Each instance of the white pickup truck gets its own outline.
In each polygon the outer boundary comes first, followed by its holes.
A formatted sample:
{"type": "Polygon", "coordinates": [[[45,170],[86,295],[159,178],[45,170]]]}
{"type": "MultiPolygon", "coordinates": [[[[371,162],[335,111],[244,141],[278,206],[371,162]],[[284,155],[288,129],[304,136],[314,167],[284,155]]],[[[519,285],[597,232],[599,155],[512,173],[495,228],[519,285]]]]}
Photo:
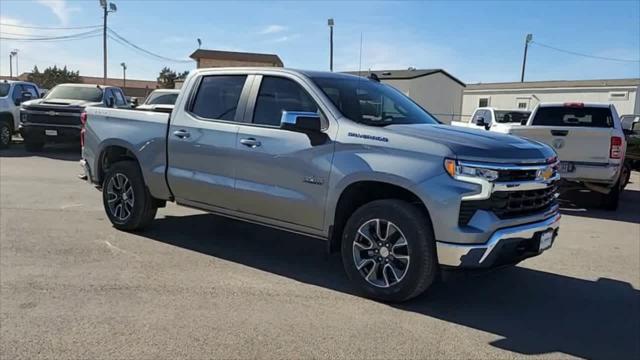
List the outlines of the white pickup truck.
{"type": "Polygon", "coordinates": [[[531,111],[519,109],[499,109],[491,107],[480,107],[475,110],[470,120],[461,122],[454,121],[450,124],[454,126],[483,129],[504,133],[506,129],[526,123],[531,113],[531,111]]]}
{"type": "Polygon", "coordinates": [[[553,147],[560,161],[559,171],[566,188],[585,188],[602,194],[601,206],[612,211],[617,208],[619,195],[624,183],[618,180],[625,177],[623,165],[626,143],[620,119],[614,106],[610,104],[594,103],[568,102],[569,103],[541,103],[534,110],[524,126],[509,126],[499,129],[491,130],[520,136],[539,141],[553,147]]]}

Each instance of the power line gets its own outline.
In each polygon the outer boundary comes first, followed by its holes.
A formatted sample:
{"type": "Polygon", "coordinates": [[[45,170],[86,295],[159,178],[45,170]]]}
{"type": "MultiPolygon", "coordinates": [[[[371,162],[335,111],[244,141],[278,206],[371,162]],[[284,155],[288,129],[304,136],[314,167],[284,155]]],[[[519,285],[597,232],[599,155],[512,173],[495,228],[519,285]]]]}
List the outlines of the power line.
{"type": "Polygon", "coordinates": [[[50,30],[66,30],[83,29],[98,28],[102,26],[103,25],[90,25],[86,26],[66,27],[52,27],[36,26],[32,26],[20,25],[4,23],[0,23],[0,26],[5,26],[19,28],[33,29],[50,30]]]}
{"type": "Polygon", "coordinates": [[[157,59],[171,62],[180,63],[192,63],[192,60],[185,60],[175,59],[163,56],[150,51],[143,48],[133,43],[122,36],[110,28],[108,27],[109,37],[122,45],[128,46],[133,48],[141,52],[157,59]]]}
{"type": "Polygon", "coordinates": [[[36,36],[30,35],[30,37],[24,36],[20,34],[12,33],[0,32],[0,39],[6,40],[27,41],[41,41],[64,40],[71,40],[82,39],[101,34],[99,29],[94,30],[73,34],[54,36],[36,36]],[[15,36],[13,37],[6,37],[5,35],[15,36]]]}
{"type": "Polygon", "coordinates": [[[617,58],[605,57],[586,54],[576,52],[562,49],[548,45],[540,43],[536,41],[531,41],[531,43],[539,46],[557,51],[577,56],[602,60],[622,62],[626,62],[635,63],[635,62],[640,63],[640,60],[621,59],[617,58]]]}

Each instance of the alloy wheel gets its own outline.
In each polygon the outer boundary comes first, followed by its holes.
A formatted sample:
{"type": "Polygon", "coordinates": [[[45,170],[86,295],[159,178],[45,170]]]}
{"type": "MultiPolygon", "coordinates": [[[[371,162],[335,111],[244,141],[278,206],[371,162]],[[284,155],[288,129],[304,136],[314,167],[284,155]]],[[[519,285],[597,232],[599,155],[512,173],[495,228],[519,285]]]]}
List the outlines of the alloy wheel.
{"type": "Polygon", "coordinates": [[[107,199],[109,210],[112,216],[121,221],[125,221],[132,215],[135,198],[131,183],[127,176],[121,173],[116,173],[109,181],[107,185],[107,199]]]}
{"type": "Polygon", "coordinates": [[[377,287],[388,288],[400,282],[406,276],[410,263],[409,248],[406,238],[398,226],[391,222],[383,219],[371,219],[360,226],[353,242],[353,257],[356,268],[362,277],[370,284],[377,287]]]}

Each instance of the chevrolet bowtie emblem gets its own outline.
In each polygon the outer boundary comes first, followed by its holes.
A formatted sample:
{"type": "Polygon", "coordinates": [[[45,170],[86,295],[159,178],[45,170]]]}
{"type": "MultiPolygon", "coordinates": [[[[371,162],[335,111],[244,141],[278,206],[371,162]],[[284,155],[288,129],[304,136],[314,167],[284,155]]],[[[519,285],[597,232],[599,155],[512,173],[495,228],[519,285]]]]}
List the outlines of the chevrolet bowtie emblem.
{"type": "Polygon", "coordinates": [[[538,172],[537,177],[540,179],[545,180],[545,181],[550,179],[553,175],[553,168],[551,167],[546,167],[546,168],[538,170],[538,172]]]}

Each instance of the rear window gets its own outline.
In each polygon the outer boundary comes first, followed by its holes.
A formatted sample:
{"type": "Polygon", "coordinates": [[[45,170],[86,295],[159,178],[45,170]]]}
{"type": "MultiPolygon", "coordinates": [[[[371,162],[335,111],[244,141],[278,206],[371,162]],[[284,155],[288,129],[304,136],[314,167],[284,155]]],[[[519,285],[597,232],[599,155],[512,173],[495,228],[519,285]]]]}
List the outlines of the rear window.
{"type": "Polygon", "coordinates": [[[0,83],[0,97],[5,97],[8,95],[10,88],[10,84],[8,83],[0,83]]]}
{"type": "Polygon", "coordinates": [[[47,93],[46,100],[58,99],[62,99],[83,100],[93,102],[101,102],[103,95],[103,91],[100,87],[76,86],[70,86],[61,85],[54,87],[51,91],[47,93]]]}
{"type": "Polygon", "coordinates": [[[609,108],[591,107],[578,108],[566,107],[541,107],[536,112],[535,116],[532,121],[532,125],[545,126],[585,127],[609,128],[613,127],[613,120],[611,112],[609,108]]]}
{"type": "Polygon", "coordinates": [[[499,111],[495,110],[495,121],[499,123],[523,123],[527,121],[530,114],[530,112],[526,111],[499,111]]]}
{"type": "Polygon", "coordinates": [[[152,94],[148,97],[144,104],[151,105],[174,105],[177,99],[178,94],[176,93],[150,93],[152,94]]]}

